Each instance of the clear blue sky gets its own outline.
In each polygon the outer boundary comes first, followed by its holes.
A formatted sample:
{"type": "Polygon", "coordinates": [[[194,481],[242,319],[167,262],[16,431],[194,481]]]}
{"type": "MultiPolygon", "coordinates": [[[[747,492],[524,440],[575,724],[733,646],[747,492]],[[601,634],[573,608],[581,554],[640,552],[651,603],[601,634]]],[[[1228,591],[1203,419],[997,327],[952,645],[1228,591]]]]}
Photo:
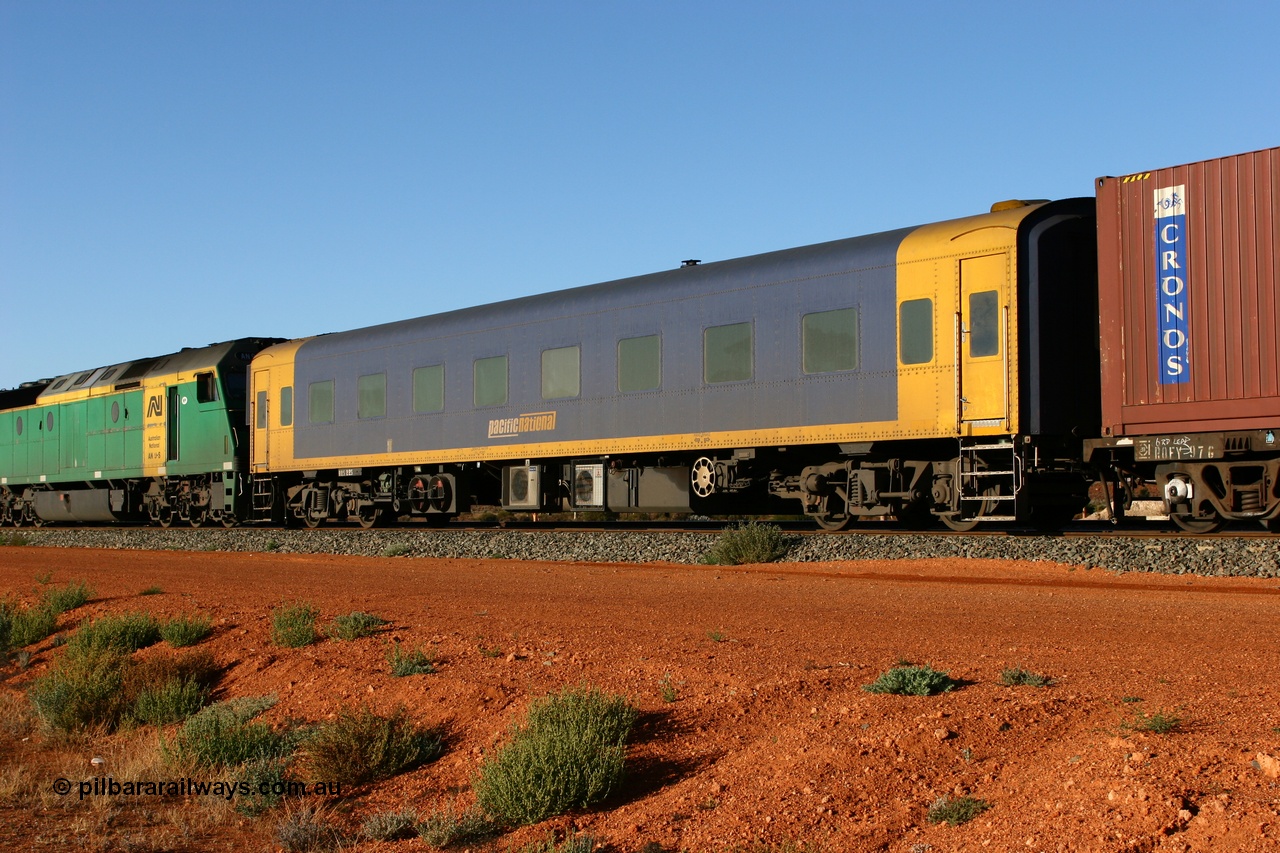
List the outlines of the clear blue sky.
{"type": "Polygon", "coordinates": [[[81,2],[0,0],[0,386],[247,335],[308,336],[674,267],[684,258],[723,259],[982,212],[996,199],[1087,196],[1093,179],[1280,144],[1280,3],[1110,2],[596,2],[403,2],[81,2]]]}

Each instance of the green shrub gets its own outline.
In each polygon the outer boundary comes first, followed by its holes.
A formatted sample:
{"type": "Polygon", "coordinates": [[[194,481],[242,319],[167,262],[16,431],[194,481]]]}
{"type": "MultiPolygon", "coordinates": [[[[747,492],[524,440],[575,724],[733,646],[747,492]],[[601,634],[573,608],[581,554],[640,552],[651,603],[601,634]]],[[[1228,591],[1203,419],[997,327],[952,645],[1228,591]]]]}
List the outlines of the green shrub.
{"type": "Polygon", "coordinates": [[[286,853],[307,853],[338,849],[342,844],[344,838],[338,829],[323,822],[317,811],[308,806],[287,815],[276,828],[275,837],[277,842],[286,853]]]}
{"type": "Polygon", "coordinates": [[[163,590],[159,585],[154,585],[141,590],[138,594],[141,596],[149,596],[163,594],[163,590]]]}
{"type": "Polygon", "coordinates": [[[326,632],[331,638],[339,640],[353,640],[375,634],[383,626],[389,624],[389,620],[367,613],[356,611],[346,615],[336,616],[326,632]]]}
{"type": "Polygon", "coordinates": [[[954,826],[967,822],[991,807],[987,802],[967,796],[951,797],[944,795],[936,800],[928,809],[927,818],[930,823],[945,823],[954,826]]]}
{"type": "Polygon", "coordinates": [[[56,614],[64,613],[81,606],[93,597],[95,591],[83,581],[69,582],[64,588],[46,590],[42,597],[42,604],[50,609],[56,614]]]}
{"type": "Polygon", "coordinates": [[[591,853],[595,848],[596,840],[593,836],[585,835],[579,835],[575,832],[566,836],[563,841],[558,843],[553,836],[537,841],[530,842],[519,848],[517,853],[591,853]]]}
{"type": "Polygon", "coordinates": [[[880,675],[875,682],[862,686],[864,690],[871,693],[927,696],[952,691],[957,684],[944,672],[937,671],[926,665],[922,666],[902,665],[893,668],[880,675]]]}
{"type": "Polygon", "coordinates": [[[419,728],[408,719],[403,708],[385,718],[366,708],[357,711],[343,711],[334,719],[320,723],[301,747],[308,760],[312,777],[317,781],[339,781],[357,784],[384,779],[437,757],[443,750],[443,736],[435,728],[419,728]]]}
{"type": "Polygon", "coordinates": [[[275,731],[268,724],[252,721],[253,717],[273,706],[277,700],[273,697],[242,697],[209,706],[188,719],[178,731],[172,757],[179,762],[210,768],[234,767],[256,759],[285,758],[291,754],[298,740],[296,733],[275,731]]]}
{"type": "Polygon", "coordinates": [[[474,785],[479,807],[502,823],[532,824],[574,808],[583,808],[607,797],[620,783],[624,770],[625,742],[638,714],[622,697],[606,695],[597,690],[568,689],[533,702],[525,725],[514,729],[509,743],[483,764],[474,785]]]}
{"type": "Polygon", "coordinates": [[[86,650],[113,649],[127,654],[152,645],[160,640],[160,627],[150,613],[132,612],[119,615],[108,615],[96,620],[84,620],[68,643],[68,654],[77,654],[86,650]]]}
{"type": "Polygon", "coordinates": [[[46,606],[36,606],[13,610],[10,619],[9,648],[22,648],[40,642],[54,633],[58,614],[46,606]]]}
{"type": "Polygon", "coordinates": [[[429,674],[434,673],[436,669],[433,657],[416,646],[409,652],[404,652],[398,641],[390,647],[387,655],[391,673],[394,677],[404,677],[421,674],[429,674]]]}
{"type": "Polygon", "coordinates": [[[437,811],[421,819],[415,827],[418,836],[431,846],[442,848],[494,834],[497,828],[478,808],[457,813],[450,804],[445,809],[437,811]]]}
{"type": "Polygon", "coordinates": [[[248,789],[248,794],[239,794],[234,801],[236,811],[247,816],[256,817],[275,807],[284,798],[278,783],[287,782],[286,768],[288,760],[281,756],[268,756],[259,758],[251,759],[242,765],[237,776],[237,782],[243,782],[248,789]]]}
{"type": "Polygon", "coordinates": [[[209,690],[193,678],[172,678],[157,687],[146,686],[134,699],[130,717],[142,724],[161,725],[181,721],[197,713],[207,703],[209,690]]]}
{"type": "MultiPolygon", "coordinates": [[[[418,836],[418,816],[416,810],[409,808],[399,812],[388,812],[373,814],[362,822],[360,830],[361,837],[375,841],[393,841],[410,839],[418,836]]],[[[430,841],[434,847],[445,846],[430,841]]]]}
{"type": "Polygon", "coordinates": [[[405,544],[390,545],[382,551],[382,556],[391,558],[409,555],[412,550],[410,546],[405,544]]]}
{"type": "Polygon", "coordinates": [[[185,647],[193,645],[208,637],[211,632],[212,621],[209,616],[180,614],[161,625],[159,629],[160,635],[170,646],[177,648],[185,647]]]}
{"type": "Polygon", "coordinates": [[[303,601],[275,609],[272,614],[272,640],[276,645],[289,648],[298,648],[311,644],[316,638],[315,621],[319,614],[318,610],[303,601]]]}
{"type": "Polygon", "coordinates": [[[1006,668],[1002,670],[1000,678],[1001,684],[1008,686],[1022,686],[1045,687],[1052,684],[1052,679],[1048,676],[1031,672],[1023,668],[1006,668]]]}
{"type": "Polygon", "coordinates": [[[785,556],[789,550],[790,543],[777,526],[752,521],[725,530],[703,560],[706,564],[729,565],[775,562],[785,556]]]}
{"type": "Polygon", "coordinates": [[[1181,718],[1161,709],[1154,714],[1148,715],[1139,710],[1136,714],[1135,719],[1129,726],[1135,730],[1158,734],[1166,734],[1177,730],[1182,724],[1181,718]]]}
{"type": "Polygon", "coordinates": [[[118,723],[127,701],[122,691],[127,654],[113,648],[91,648],[76,654],[64,654],[52,670],[33,684],[29,697],[37,715],[47,730],[74,732],[95,724],[112,728],[118,723]]]}

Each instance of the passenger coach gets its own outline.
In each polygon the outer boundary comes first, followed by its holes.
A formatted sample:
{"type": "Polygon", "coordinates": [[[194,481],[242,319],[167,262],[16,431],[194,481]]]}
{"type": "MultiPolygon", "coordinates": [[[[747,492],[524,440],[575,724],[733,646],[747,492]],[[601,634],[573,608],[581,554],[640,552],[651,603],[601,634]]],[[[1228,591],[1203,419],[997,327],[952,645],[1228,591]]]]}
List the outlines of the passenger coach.
{"type": "Polygon", "coordinates": [[[966,529],[981,521],[1016,518],[1051,525],[1069,518],[1083,504],[1087,483],[1078,466],[1080,438],[1097,432],[1099,381],[1094,205],[1090,198],[1047,203],[1005,202],[987,214],[739,259],[706,264],[281,344],[260,352],[251,369],[252,465],[256,516],[316,525],[333,518],[369,524],[409,514],[440,523],[478,503],[518,510],[690,511],[703,513],[802,512],[832,530],[864,516],[891,516],[966,529]]]}

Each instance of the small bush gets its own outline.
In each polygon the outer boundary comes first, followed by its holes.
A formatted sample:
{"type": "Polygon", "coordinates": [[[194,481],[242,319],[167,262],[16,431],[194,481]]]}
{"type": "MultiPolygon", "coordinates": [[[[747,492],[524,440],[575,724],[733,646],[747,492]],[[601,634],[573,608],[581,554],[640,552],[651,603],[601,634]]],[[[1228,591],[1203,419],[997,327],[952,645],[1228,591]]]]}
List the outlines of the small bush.
{"type": "Polygon", "coordinates": [[[583,688],[565,690],[533,702],[525,725],[513,730],[510,742],[483,765],[473,785],[481,809],[501,822],[518,824],[535,823],[574,808],[583,808],[606,798],[622,780],[626,739],[638,713],[622,698],[583,688]]]}
{"type": "Polygon", "coordinates": [[[591,853],[595,848],[596,840],[593,836],[572,834],[566,836],[563,842],[557,843],[554,836],[538,841],[531,842],[519,848],[518,853],[591,853]]]}
{"type": "Polygon", "coordinates": [[[367,613],[356,611],[346,615],[336,616],[326,632],[331,638],[339,640],[352,640],[373,635],[382,627],[389,624],[389,620],[367,613]]]}
{"type": "Polygon", "coordinates": [[[321,723],[307,739],[302,748],[309,762],[311,774],[317,781],[333,780],[358,784],[387,778],[437,757],[443,749],[443,737],[437,729],[416,727],[407,717],[404,709],[399,709],[389,717],[383,717],[366,708],[357,711],[343,711],[335,719],[321,723]]]}
{"type": "Polygon", "coordinates": [[[210,635],[213,622],[209,616],[180,614],[159,627],[161,637],[172,647],[179,648],[194,645],[210,635]]]}
{"type": "Polygon", "coordinates": [[[192,678],[173,678],[158,687],[148,687],[142,690],[134,700],[131,715],[134,720],[142,724],[161,725],[181,721],[197,713],[208,701],[209,690],[192,678]]]}
{"type": "Polygon", "coordinates": [[[86,650],[113,649],[127,654],[152,645],[160,640],[160,627],[150,613],[132,612],[119,615],[109,615],[96,620],[85,620],[68,643],[68,654],[78,654],[86,650]]]}
{"type": "MultiPolygon", "coordinates": [[[[416,810],[409,808],[401,812],[385,812],[372,815],[361,824],[360,833],[361,837],[375,841],[393,841],[410,839],[418,836],[418,816],[416,810]]],[[[434,842],[432,846],[444,846],[434,842]]]]}
{"type": "Polygon", "coordinates": [[[51,589],[46,591],[42,597],[42,604],[50,609],[56,614],[64,613],[81,606],[93,597],[95,591],[84,582],[79,582],[71,582],[61,589],[51,589]]]}
{"type": "Polygon", "coordinates": [[[1158,734],[1166,734],[1177,730],[1182,724],[1181,718],[1165,711],[1161,710],[1151,715],[1138,711],[1134,721],[1128,726],[1134,730],[1158,734]]]}
{"type": "Polygon", "coordinates": [[[733,528],[725,530],[703,560],[706,564],[727,565],[774,562],[785,556],[790,548],[790,544],[776,525],[748,522],[733,528]]]}
{"type": "Polygon", "coordinates": [[[275,837],[277,842],[286,853],[305,853],[337,849],[343,841],[342,835],[338,829],[323,822],[317,811],[308,807],[287,815],[276,828],[275,837]]]}
{"type": "Polygon", "coordinates": [[[418,836],[431,846],[442,848],[494,834],[497,830],[493,823],[477,808],[458,813],[451,805],[420,819],[415,828],[418,836]]]}
{"type": "Polygon", "coordinates": [[[387,655],[391,673],[395,677],[405,677],[414,675],[435,673],[436,669],[433,657],[416,646],[409,652],[404,652],[397,641],[389,650],[387,655]]]}
{"type": "Polygon", "coordinates": [[[10,618],[10,625],[8,645],[12,648],[22,648],[40,642],[54,633],[58,614],[45,605],[12,610],[10,618]]]}
{"type": "Polygon", "coordinates": [[[1022,686],[1045,687],[1052,684],[1052,679],[1048,676],[1031,672],[1023,668],[1006,668],[1002,670],[1000,678],[1001,684],[1005,686],[1022,686]]]}
{"type": "Polygon", "coordinates": [[[46,729],[65,732],[77,731],[92,725],[102,725],[113,729],[127,704],[122,690],[127,654],[114,648],[87,649],[79,654],[65,654],[51,671],[33,684],[29,697],[37,715],[46,729]]]}
{"type": "Polygon", "coordinates": [[[382,556],[390,558],[409,555],[412,551],[411,547],[405,544],[397,544],[389,546],[382,551],[382,556]]]}
{"type": "Polygon", "coordinates": [[[157,585],[153,585],[142,590],[138,594],[141,596],[149,596],[163,594],[163,589],[157,585]]]}
{"type": "Polygon", "coordinates": [[[950,797],[944,795],[931,804],[927,813],[927,818],[930,823],[946,823],[951,826],[956,826],[971,820],[979,814],[991,807],[989,803],[982,800],[966,796],[950,797]]]}
{"type": "Polygon", "coordinates": [[[948,692],[954,689],[956,684],[946,673],[935,670],[927,665],[921,666],[904,665],[895,667],[881,674],[876,681],[863,687],[864,691],[880,694],[917,695],[924,696],[948,692]]]}
{"type": "Polygon", "coordinates": [[[285,605],[272,612],[272,640],[276,645],[288,648],[298,648],[311,644],[316,638],[315,621],[319,614],[318,610],[303,602],[298,602],[291,605],[285,605]]]}
{"type": "Polygon", "coordinates": [[[255,759],[284,758],[292,752],[297,740],[295,734],[277,732],[265,723],[252,722],[252,718],[275,704],[275,697],[243,697],[211,705],[189,718],[179,730],[172,756],[175,760],[209,768],[234,767],[255,759]]]}
{"type": "Polygon", "coordinates": [[[249,760],[241,767],[236,781],[244,783],[250,793],[238,795],[235,800],[235,808],[237,812],[250,817],[259,816],[279,804],[283,797],[279,783],[286,782],[286,758],[279,756],[268,756],[249,760]]]}

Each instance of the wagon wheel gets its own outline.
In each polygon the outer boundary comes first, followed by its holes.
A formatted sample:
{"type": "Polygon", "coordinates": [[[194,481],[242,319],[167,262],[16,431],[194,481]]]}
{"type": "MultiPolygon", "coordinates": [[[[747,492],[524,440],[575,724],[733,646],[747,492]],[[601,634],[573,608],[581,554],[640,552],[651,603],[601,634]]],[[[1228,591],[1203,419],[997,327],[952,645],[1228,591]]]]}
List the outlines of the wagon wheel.
{"type": "Polygon", "coordinates": [[[1208,518],[1194,518],[1187,514],[1175,514],[1170,515],[1171,520],[1182,530],[1195,534],[1209,534],[1217,532],[1226,526],[1227,521],[1215,513],[1208,518]]]}

